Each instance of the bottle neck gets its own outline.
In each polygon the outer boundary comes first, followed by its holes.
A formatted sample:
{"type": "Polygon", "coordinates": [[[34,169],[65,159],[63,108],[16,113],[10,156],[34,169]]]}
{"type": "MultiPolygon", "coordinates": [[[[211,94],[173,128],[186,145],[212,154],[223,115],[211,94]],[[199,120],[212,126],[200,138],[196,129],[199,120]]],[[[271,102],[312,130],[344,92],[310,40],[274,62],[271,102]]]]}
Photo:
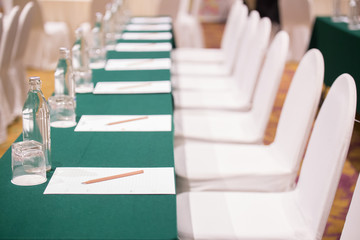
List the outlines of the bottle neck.
{"type": "Polygon", "coordinates": [[[96,21],[94,27],[97,28],[101,29],[101,21],[97,21],[97,23],[96,21]]]}
{"type": "Polygon", "coordinates": [[[59,57],[60,61],[62,59],[66,60],[65,59],[69,58],[69,51],[60,51],[60,55],[59,57]]]}
{"type": "Polygon", "coordinates": [[[30,78],[29,81],[29,90],[32,91],[41,91],[41,82],[39,78],[30,78]]]}
{"type": "Polygon", "coordinates": [[[40,91],[41,90],[41,86],[39,85],[30,85],[29,88],[30,91],[40,91]]]}

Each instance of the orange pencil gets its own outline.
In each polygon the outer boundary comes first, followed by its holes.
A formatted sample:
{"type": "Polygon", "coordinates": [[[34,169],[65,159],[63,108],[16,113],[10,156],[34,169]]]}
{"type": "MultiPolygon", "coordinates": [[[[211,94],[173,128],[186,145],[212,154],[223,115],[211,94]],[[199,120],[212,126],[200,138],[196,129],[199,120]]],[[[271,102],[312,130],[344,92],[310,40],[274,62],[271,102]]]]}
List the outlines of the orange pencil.
{"type": "Polygon", "coordinates": [[[121,174],[105,177],[91,180],[89,180],[81,183],[84,184],[88,184],[100,182],[105,181],[116,179],[120,178],[144,173],[144,171],[142,170],[137,170],[139,171],[135,171],[121,174]]]}
{"type": "Polygon", "coordinates": [[[128,122],[133,121],[139,120],[146,119],[149,117],[147,116],[143,116],[145,117],[141,117],[132,119],[125,120],[114,122],[112,122],[105,125],[114,125],[128,122]]]}

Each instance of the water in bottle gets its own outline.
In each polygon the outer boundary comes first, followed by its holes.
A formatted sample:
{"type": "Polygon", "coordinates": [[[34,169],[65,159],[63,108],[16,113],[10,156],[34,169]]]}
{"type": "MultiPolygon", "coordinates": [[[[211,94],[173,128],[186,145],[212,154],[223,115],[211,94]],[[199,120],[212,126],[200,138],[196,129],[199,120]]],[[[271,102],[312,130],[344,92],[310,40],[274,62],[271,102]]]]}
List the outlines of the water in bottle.
{"type": "Polygon", "coordinates": [[[39,77],[29,77],[29,89],[25,103],[23,107],[22,113],[23,125],[23,140],[33,140],[39,142],[43,145],[44,154],[46,163],[46,169],[48,172],[51,168],[51,150],[50,127],[50,116],[49,107],[47,102],[41,90],[41,81],[39,77]]]}
{"type": "Polygon", "coordinates": [[[96,21],[94,27],[91,32],[90,43],[89,55],[90,59],[90,68],[93,69],[105,68],[106,58],[106,50],[105,46],[103,30],[102,25],[103,16],[100,12],[96,12],[96,21]]]}
{"type": "Polygon", "coordinates": [[[78,28],[75,33],[76,33],[76,40],[72,48],[72,62],[73,72],[75,80],[75,89],[77,93],[85,93],[92,92],[93,88],[92,77],[92,73],[89,66],[89,56],[88,45],[85,38],[82,28],[78,28]]]}
{"type": "Polygon", "coordinates": [[[59,54],[60,54],[57,66],[55,72],[55,95],[67,95],[73,97],[76,103],[75,84],[70,56],[70,51],[66,48],[60,48],[59,50],[59,54]]]}

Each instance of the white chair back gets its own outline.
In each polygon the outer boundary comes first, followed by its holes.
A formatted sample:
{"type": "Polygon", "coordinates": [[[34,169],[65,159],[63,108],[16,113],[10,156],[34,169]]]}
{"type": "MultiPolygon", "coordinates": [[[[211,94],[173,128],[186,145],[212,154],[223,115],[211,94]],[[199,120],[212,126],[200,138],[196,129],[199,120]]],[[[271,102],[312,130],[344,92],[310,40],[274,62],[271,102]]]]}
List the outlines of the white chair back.
{"type": "Polygon", "coordinates": [[[189,13],[190,13],[190,15],[196,18],[198,18],[200,13],[201,5],[202,7],[202,0],[192,0],[189,13]]]}
{"type": "Polygon", "coordinates": [[[1,45],[3,31],[3,15],[4,14],[0,13],[0,47],[1,45]]]}
{"type": "Polygon", "coordinates": [[[284,68],[288,51],[289,42],[289,38],[288,34],[284,31],[280,31],[274,38],[270,46],[266,55],[265,61],[259,76],[257,87],[251,86],[246,91],[252,91],[255,89],[251,113],[254,120],[254,123],[257,127],[259,134],[263,135],[266,129],[267,123],[271,113],[283,73],[284,68]]]}
{"type": "Polygon", "coordinates": [[[340,239],[341,240],[356,240],[360,239],[360,230],[359,226],[360,220],[360,177],[359,175],[356,185],[352,198],[345,222],[340,239]]]}
{"type": "Polygon", "coordinates": [[[19,15],[20,11],[18,6],[15,6],[3,21],[3,31],[0,49],[0,79],[2,92],[1,93],[1,102],[2,108],[0,121],[4,121],[3,125],[4,124],[7,126],[13,121],[15,117],[14,113],[15,109],[15,100],[13,100],[17,98],[15,91],[16,85],[8,76],[8,72],[11,60],[11,54],[13,50],[14,42],[16,35],[17,28],[19,15]]]}
{"type": "Polygon", "coordinates": [[[236,51],[231,51],[231,54],[227,55],[225,61],[226,66],[229,67],[230,73],[234,72],[235,77],[239,75],[243,69],[243,67],[247,60],[247,56],[246,52],[247,52],[249,46],[253,40],[260,21],[260,17],[259,13],[255,10],[254,10],[250,12],[250,14],[247,19],[245,28],[236,51]]]}
{"type": "MultiPolygon", "coordinates": [[[[225,26],[223,36],[221,42],[221,49],[226,49],[227,45],[228,47],[234,38],[234,34],[238,29],[239,31],[239,24],[241,24],[244,18],[240,19],[238,17],[242,16],[241,9],[242,6],[247,8],[245,4],[244,6],[241,1],[237,0],[235,0],[230,9],[227,20],[225,26]]],[[[247,10],[245,21],[246,21],[248,13],[248,11],[247,10]]]]}
{"type": "Polygon", "coordinates": [[[16,36],[19,18],[20,11],[18,6],[15,6],[11,11],[6,17],[3,22],[4,26],[3,27],[4,34],[3,32],[0,51],[0,60],[1,68],[4,72],[9,66],[14,45],[14,39],[16,39],[16,36]]]}
{"type": "Polygon", "coordinates": [[[249,43],[245,52],[241,53],[246,55],[246,61],[244,61],[242,67],[241,65],[242,70],[238,72],[235,79],[243,96],[240,97],[245,100],[244,101],[249,103],[252,102],[254,91],[255,90],[259,74],[269,42],[271,30],[271,22],[269,18],[265,17],[260,20],[256,33],[253,38],[249,43]]]}
{"type": "MultiPolygon", "coordinates": [[[[297,206],[300,208],[305,221],[313,234],[321,238],[325,228],[326,224],[341,175],[343,167],[348,151],[351,139],[353,128],[356,109],[356,86],[352,77],[348,74],[343,74],[335,80],[330,89],[325,100],[322,105],[314,125],[302,166],[298,183],[296,190],[296,198],[297,206]]],[[[307,93],[301,98],[303,99],[307,98],[307,93]]],[[[300,113],[294,113],[299,117],[300,113]]]]}
{"type": "MultiPolygon", "coordinates": [[[[225,63],[230,64],[229,68],[232,69],[235,65],[234,61],[240,53],[241,54],[239,50],[245,34],[248,18],[249,13],[248,8],[244,5],[240,5],[236,12],[236,17],[228,20],[231,22],[227,23],[231,25],[227,28],[227,32],[225,32],[223,37],[229,39],[224,39],[224,44],[223,48],[225,57],[225,63]]],[[[255,21],[259,22],[260,17],[254,11],[252,18],[259,18],[255,21]]]]}
{"type": "Polygon", "coordinates": [[[33,29],[38,29],[42,31],[44,31],[44,21],[43,16],[42,9],[38,1],[36,0],[12,0],[14,1],[14,5],[19,6],[21,11],[29,2],[33,2],[33,17],[31,27],[33,29]]]}
{"type": "Polygon", "coordinates": [[[19,60],[23,58],[25,54],[25,51],[27,46],[28,38],[30,31],[32,23],[33,16],[34,10],[34,3],[32,2],[28,2],[22,10],[19,17],[18,27],[15,41],[14,46],[14,50],[12,54],[13,59],[19,60]]]}
{"type": "Polygon", "coordinates": [[[324,62],[323,57],[320,51],[316,49],[310,49],[305,55],[300,62],[291,82],[281,113],[277,128],[276,135],[274,140],[273,147],[282,153],[283,158],[278,160],[283,160],[283,164],[289,169],[295,171],[298,169],[305,150],[306,145],[318,107],[324,78],[324,62]]]}
{"type": "Polygon", "coordinates": [[[189,15],[190,0],[181,0],[180,2],[179,9],[176,20],[174,24],[174,28],[177,46],[178,47],[203,48],[204,46],[202,27],[200,23],[196,17],[189,15]]]}
{"type": "Polygon", "coordinates": [[[185,15],[189,13],[190,5],[190,0],[180,0],[178,12],[178,16],[177,14],[178,18],[180,15],[186,14],[185,15]]]}
{"type": "MultiPolygon", "coordinates": [[[[0,80],[0,144],[6,141],[7,137],[7,130],[6,111],[7,106],[8,108],[7,101],[7,100],[4,93],[4,89],[2,85],[3,85],[1,79],[0,80]]],[[[0,14],[0,45],[1,47],[3,28],[3,16],[4,15],[0,14]]],[[[1,69],[1,64],[0,67],[1,69]]]]}
{"type": "Polygon", "coordinates": [[[288,32],[290,37],[289,59],[292,60],[299,61],[302,57],[306,51],[309,43],[311,32],[312,24],[314,17],[312,6],[313,4],[313,0],[279,0],[279,14],[281,26],[281,29],[288,32]]]}

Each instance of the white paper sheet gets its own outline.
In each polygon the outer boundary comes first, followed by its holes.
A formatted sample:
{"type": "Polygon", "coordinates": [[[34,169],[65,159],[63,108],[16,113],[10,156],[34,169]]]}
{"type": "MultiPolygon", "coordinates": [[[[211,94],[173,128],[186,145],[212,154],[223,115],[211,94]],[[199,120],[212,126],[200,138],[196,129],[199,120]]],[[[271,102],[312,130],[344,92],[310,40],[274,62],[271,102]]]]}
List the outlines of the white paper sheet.
{"type": "Polygon", "coordinates": [[[115,50],[119,52],[158,52],[171,51],[172,49],[172,45],[169,43],[118,43],[116,46],[115,50]]]}
{"type": "Polygon", "coordinates": [[[96,85],[94,91],[93,89],[93,94],[134,94],[155,93],[170,93],[171,91],[171,82],[169,81],[150,81],[146,82],[142,81],[144,82],[98,82],[96,85]]]}
{"type": "Polygon", "coordinates": [[[106,71],[123,70],[153,70],[166,69],[170,69],[171,67],[171,62],[170,58],[160,58],[156,59],[109,59],[106,64],[105,69],[106,71]]]}
{"type": "Polygon", "coordinates": [[[170,23],[172,22],[172,18],[167,16],[164,16],[160,17],[134,17],[130,19],[131,24],[132,23],[143,24],[155,24],[166,23],[170,23]]]}
{"type": "Polygon", "coordinates": [[[175,194],[174,173],[174,168],[170,167],[166,168],[90,168],[71,168],[57,167],[43,194],[175,194]],[[121,174],[135,171],[143,169],[144,173],[134,175],[90,184],[82,184],[82,182],[94,179],[121,174]]]}
{"type": "Polygon", "coordinates": [[[172,131],[172,115],[82,115],[74,131],[77,132],[157,132],[172,131]],[[117,122],[136,119],[146,117],[148,118],[126,122],[118,123],[117,122]]]}
{"type": "Polygon", "coordinates": [[[129,31],[168,31],[172,28],[170,24],[129,24],[127,25],[126,26],[126,30],[129,31]]]}
{"type": "Polygon", "coordinates": [[[122,34],[121,38],[125,40],[169,40],[172,38],[172,34],[169,32],[155,32],[141,33],[131,32],[127,32],[122,34]]]}

